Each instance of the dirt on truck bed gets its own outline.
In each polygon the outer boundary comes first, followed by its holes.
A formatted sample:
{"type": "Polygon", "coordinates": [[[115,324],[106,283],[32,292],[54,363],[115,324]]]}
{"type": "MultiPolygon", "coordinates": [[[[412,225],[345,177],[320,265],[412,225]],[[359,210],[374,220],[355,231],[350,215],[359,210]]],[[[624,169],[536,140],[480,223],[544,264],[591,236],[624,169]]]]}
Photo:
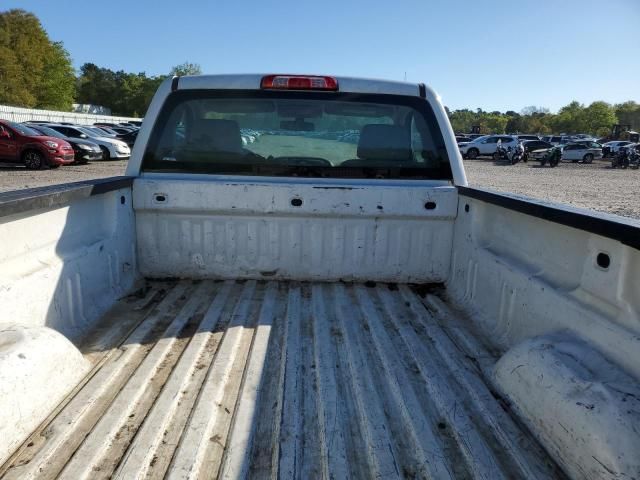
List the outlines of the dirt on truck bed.
{"type": "Polygon", "coordinates": [[[82,345],[83,353],[94,366],[89,375],[0,471],[4,478],[123,478],[457,478],[563,478],[549,457],[511,415],[508,404],[492,391],[484,379],[495,358],[439,299],[421,289],[404,285],[243,281],[151,282],[144,289],[116,305],[82,345]]]}

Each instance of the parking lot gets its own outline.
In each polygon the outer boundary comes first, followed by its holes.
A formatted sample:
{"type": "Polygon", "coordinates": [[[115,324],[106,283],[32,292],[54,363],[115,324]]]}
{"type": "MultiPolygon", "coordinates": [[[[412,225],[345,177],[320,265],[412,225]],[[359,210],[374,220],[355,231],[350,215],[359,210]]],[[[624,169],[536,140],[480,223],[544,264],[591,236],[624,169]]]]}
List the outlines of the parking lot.
{"type": "MultiPolygon", "coordinates": [[[[640,219],[640,170],[622,170],[609,168],[609,162],[597,161],[590,165],[562,163],[556,168],[541,167],[536,163],[520,163],[513,166],[495,163],[489,159],[465,160],[468,179],[471,185],[520,194],[545,200],[566,203],[579,207],[597,210],[640,219]]],[[[64,166],[56,170],[31,171],[19,166],[0,165],[0,192],[121,175],[125,173],[126,161],[111,161],[107,162],[95,162],[85,165],[64,166]]]]}
{"type": "Polygon", "coordinates": [[[464,161],[468,179],[471,185],[507,192],[511,192],[544,200],[571,204],[577,207],[591,209],[640,219],[640,170],[623,169],[610,169],[610,161],[596,161],[589,165],[561,162],[557,168],[540,167],[537,162],[519,163],[513,166],[496,164],[488,159],[464,161]]]}

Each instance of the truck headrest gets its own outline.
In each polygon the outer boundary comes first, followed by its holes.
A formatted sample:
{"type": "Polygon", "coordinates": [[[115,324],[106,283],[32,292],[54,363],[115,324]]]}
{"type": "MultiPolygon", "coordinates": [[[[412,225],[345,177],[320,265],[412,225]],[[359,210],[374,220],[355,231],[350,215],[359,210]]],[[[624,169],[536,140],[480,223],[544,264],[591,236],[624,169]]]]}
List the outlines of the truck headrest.
{"type": "Polygon", "coordinates": [[[364,126],[361,131],[357,151],[358,158],[376,160],[402,160],[409,161],[413,160],[410,135],[408,131],[402,126],[378,124],[370,124],[364,126]]]}
{"type": "Polygon", "coordinates": [[[239,127],[237,122],[231,120],[215,119],[197,119],[194,124],[191,135],[191,139],[196,142],[202,142],[205,149],[223,152],[242,152],[242,141],[239,127]]]}

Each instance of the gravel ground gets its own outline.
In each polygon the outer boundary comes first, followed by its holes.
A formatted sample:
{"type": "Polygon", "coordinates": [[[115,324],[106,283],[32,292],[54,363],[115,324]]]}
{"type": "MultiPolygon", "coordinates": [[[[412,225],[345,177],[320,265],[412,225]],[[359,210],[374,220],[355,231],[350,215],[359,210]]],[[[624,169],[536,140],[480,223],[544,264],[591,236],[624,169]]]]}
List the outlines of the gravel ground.
{"type": "Polygon", "coordinates": [[[469,184],[495,190],[515,193],[554,202],[566,203],[579,207],[621,215],[637,219],[640,219],[640,170],[625,169],[611,169],[608,161],[598,161],[587,165],[561,162],[557,168],[541,167],[538,162],[519,163],[513,166],[504,163],[496,164],[491,160],[480,159],[464,161],[469,184]]]}
{"type": "Polygon", "coordinates": [[[62,166],[54,170],[39,170],[41,171],[28,170],[21,166],[15,166],[10,164],[0,163],[0,192],[3,192],[70,182],[74,182],[92,179],[123,175],[127,164],[127,161],[105,161],[103,162],[96,162],[84,165],[78,165],[62,166]]]}
{"type": "MultiPolygon", "coordinates": [[[[611,169],[608,162],[595,162],[589,165],[562,163],[556,168],[541,167],[536,163],[520,163],[514,166],[503,164],[496,164],[490,159],[465,160],[465,167],[470,185],[496,190],[516,193],[545,200],[571,204],[578,207],[592,209],[640,219],[640,170],[628,170],[611,169]]],[[[110,161],[78,166],[63,166],[56,170],[30,171],[18,166],[11,166],[0,164],[0,192],[99,178],[122,175],[126,166],[126,161],[110,161]]]]}

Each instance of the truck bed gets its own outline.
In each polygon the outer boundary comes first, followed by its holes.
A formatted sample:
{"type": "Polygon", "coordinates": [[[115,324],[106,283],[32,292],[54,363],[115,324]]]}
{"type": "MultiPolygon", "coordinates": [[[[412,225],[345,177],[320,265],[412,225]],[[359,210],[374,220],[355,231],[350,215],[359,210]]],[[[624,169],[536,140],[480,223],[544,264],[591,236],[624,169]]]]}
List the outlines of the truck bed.
{"type": "Polygon", "coordinates": [[[155,281],[118,303],[80,347],[93,366],[91,372],[0,470],[4,478],[256,478],[557,478],[562,476],[554,463],[511,413],[508,404],[493,392],[486,379],[496,358],[466,327],[466,321],[425,288],[406,285],[245,281],[155,281]]]}

